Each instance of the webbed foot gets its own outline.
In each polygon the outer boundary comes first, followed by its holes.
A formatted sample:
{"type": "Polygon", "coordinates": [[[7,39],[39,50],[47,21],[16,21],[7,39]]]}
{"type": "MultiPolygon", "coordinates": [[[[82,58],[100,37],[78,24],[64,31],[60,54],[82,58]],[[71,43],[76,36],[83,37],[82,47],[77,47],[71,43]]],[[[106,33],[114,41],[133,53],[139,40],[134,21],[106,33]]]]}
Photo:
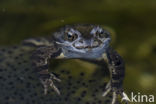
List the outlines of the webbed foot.
{"type": "Polygon", "coordinates": [[[129,101],[130,103],[130,100],[127,95],[123,90],[124,89],[114,90],[112,89],[110,81],[106,86],[106,89],[102,96],[104,97],[107,96],[108,93],[111,92],[112,92],[113,95],[111,104],[116,104],[118,96],[121,96],[121,102],[125,102],[123,103],[128,104],[129,101]]]}
{"type": "Polygon", "coordinates": [[[58,81],[56,82],[61,82],[61,80],[57,78],[54,74],[50,74],[50,78],[48,79],[40,79],[42,84],[43,84],[44,88],[44,93],[46,96],[48,89],[49,86],[52,87],[55,92],[59,95],[60,95],[60,91],[59,90],[55,85],[53,81],[54,80],[58,81]]]}

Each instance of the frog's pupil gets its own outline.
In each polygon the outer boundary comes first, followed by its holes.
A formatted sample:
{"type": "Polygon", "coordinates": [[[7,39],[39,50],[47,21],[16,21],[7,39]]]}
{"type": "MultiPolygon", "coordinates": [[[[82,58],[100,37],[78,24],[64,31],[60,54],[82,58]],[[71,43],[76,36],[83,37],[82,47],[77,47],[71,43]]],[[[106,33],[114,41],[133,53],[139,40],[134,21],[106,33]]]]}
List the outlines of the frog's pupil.
{"type": "Polygon", "coordinates": [[[68,34],[68,38],[71,39],[73,36],[74,35],[68,34]]]}
{"type": "Polygon", "coordinates": [[[71,38],[72,37],[69,33],[68,36],[68,38],[71,38]]]}

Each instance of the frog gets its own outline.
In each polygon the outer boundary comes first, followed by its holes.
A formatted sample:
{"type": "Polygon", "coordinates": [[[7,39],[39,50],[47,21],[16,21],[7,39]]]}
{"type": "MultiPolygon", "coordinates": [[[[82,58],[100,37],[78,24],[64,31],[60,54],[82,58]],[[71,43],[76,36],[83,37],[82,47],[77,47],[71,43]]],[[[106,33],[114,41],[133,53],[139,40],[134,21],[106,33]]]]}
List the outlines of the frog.
{"type": "Polygon", "coordinates": [[[39,77],[40,81],[44,88],[44,94],[46,95],[48,91],[49,87],[50,87],[55,91],[58,96],[61,96],[61,93],[54,81],[61,83],[62,80],[57,77],[53,72],[50,73],[48,67],[49,69],[49,60],[52,59],[78,59],[99,65],[104,66],[98,63],[103,62],[107,63],[110,75],[110,81],[108,82],[102,95],[100,95],[104,97],[108,95],[108,93],[112,93],[113,98],[112,99],[111,104],[116,104],[116,101],[119,95],[122,99],[120,100],[123,101],[127,104],[128,104],[127,94],[124,92],[123,87],[123,82],[125,75],[125,64],[122,58],[110,45],[111,38],[110,34],[111,33],[102,27],[103,26],[92,24],[75,24],[73,25],[66,25],[60,28],[50,36],[49,37],[35,38],[31,38],[24,40],[22,44],[26,46],[31,46],[36,47],[35,51],[32,53],[31,60],[33,64],[33,66],[39,77]]]}

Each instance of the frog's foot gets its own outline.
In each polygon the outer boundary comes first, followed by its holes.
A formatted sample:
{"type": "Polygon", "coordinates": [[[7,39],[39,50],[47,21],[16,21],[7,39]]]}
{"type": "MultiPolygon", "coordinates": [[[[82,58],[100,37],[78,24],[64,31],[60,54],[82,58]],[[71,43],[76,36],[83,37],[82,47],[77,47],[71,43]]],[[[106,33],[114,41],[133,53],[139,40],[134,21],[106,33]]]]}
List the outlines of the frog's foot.
{"type": "Polygon", "coordinates": [[[121,102],[125,102],[123,103],[128,104],[129,101],[130,103],[130,100],[127,95],[127,94],[123,92],[123,89],[115,90],[112,89],[110,81],[106,86],[106,89],[102,96],[104,97],[107,96],[108,93],[111,92],[113,93],[112,102],[111,104],[116,104],[118,96],[118,95],[121,96],[121,102]]]}
{"type": "Polygon", "coordinates": [[[57,78],[54,74],[50,74],[50,78],[48,79],[40,79],[42,84],[43,84],[44,88],[44,93],[46,96],[48,89],[49,86],[52,87],[55,92],[59,95],[60,95],[60,91],[59,90],[55,85],[53,81],[54,80],[58,81],[56,82],[61,82],[61,80],[57,78]]]}
{"type": "Polygon", "coordinates": [[[110,104],[116,104],[118,96],[121,96],[121,102],[124,102],[124,104],[129,104],[127,103],[131,101],[130,100],[127,95],[127,94],[122,91],[124,90],[119,90],[117,91],[112,91],[113,93],[112,103],[110,104]]]}

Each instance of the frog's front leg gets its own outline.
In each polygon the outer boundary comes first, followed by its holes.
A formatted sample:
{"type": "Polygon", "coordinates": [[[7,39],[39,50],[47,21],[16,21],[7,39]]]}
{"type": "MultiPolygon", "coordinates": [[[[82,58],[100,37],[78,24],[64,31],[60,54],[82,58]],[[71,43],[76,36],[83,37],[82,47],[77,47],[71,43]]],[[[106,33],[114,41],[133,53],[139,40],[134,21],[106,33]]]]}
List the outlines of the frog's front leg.
{"type": "Polygon", "coordinates": [[[107,52],[106,55],[107,57],[109,70],[111,75],[109,76],[111,76],[111,80],[110,81],[107,85],[106,87],[106,91],[103,94],[103,96],[106,96],[111,90],[113,93],[113,95],[112,104],[115,104],[116,100],[119,94],[122,98],[122,101],[126,102],[127,104],[129,100],[127,96],[124,92],[122,87],[125,73],[125,67],[124,62],[121,57],[117,52],[110,48],[107,52]]]}
{"type": "Polygon", "coordinates": [[[60,55],[61,51],[60,49],[55,48],[52,46],[48,46],[46,47],[41,47],[36,50],[33,54],[31,58],[32,58],[33,65],[35,66],[35,70],[38,72],[40,80],[44,87],[44,93],[47,94],[47,91],[49,86],[53,88],[56,92],[56,93],[60,95],[60,92],[53,82],[53,80],[55,80],[59,82],[61,81],[61,80],[57,78],[54,74],[50,74],[48,71],[48,62],[49,64],[48,60],[52,58],[54,58],[60,55]]]}

